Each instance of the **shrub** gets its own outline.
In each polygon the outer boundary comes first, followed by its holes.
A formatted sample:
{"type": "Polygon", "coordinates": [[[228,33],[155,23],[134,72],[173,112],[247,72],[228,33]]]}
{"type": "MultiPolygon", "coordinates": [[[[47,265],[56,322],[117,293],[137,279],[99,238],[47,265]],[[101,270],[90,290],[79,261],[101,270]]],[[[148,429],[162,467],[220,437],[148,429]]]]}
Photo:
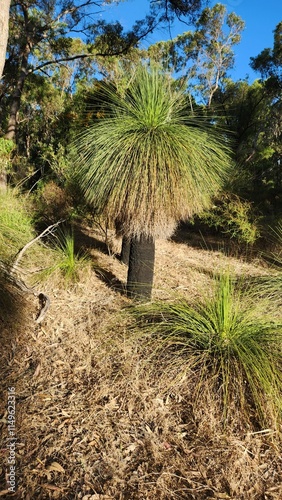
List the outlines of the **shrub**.
{"type": "Polygon", "coordinates": [[[37,214],[37,218],[40,220],[44,219],[46,221],[52,223],[57,221],[61,219],[67,219],[70,217],[71,209],[71,205],[70,200],[66,193],[64,189],[57,185],[55,181],[52,180],[45,183],[40,183],[37,191],[34,196],[35,205],[35,209],[37,214]]]}
{"type": "Polygon", "coordinates": [[[201,220],[210,227],[213,227],[240,243],[250,244],[254,244],[260,235],[258,219],[254,214],[251,202],[241,200],[237,195],[232,194],[224,194],[214,205],[212,209],[206,212],[201,215],[201,220]]]}
{"type": "Polygon", "coordinates": [[[0,140],[0,172],[8,172],[10,166],[11,154],[14,148],[15,148],[15,144],[13,141],[5,139],[6,138],[1,137],[0,140]]]}
{"type": "Polygon", "coordinates": [[[273,244],[273,250],[263,254],[263,256],[267,262],[271,264],[270,272],[265,276],[254,277],[249,280],[252,286],[252,292],[254,297],[266,297],[272,301],[272,305],[280,307],[282,306],[282,221],[279,221],[275,227],[270,227],[270,231],[268,235],[268,240],[273,244]]]}

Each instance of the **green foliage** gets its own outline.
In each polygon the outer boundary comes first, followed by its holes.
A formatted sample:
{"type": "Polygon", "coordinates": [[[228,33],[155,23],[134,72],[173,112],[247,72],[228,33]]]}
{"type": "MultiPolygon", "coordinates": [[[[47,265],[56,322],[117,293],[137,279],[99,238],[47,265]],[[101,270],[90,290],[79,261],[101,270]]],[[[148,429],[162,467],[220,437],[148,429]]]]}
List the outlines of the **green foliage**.
{"type": "Polygon", "coordinates": [[[282,333],[282,322],[276,322],[264,315],[262,304],[253,305],[248,292],[236,287],[231,277],[223,272],[215,281],[215,290],[213,296],[206,297],[191,306],[184,298],[172,303],[163,302],[135,308],[134,313],[139,327],[154,338],[157,353],[166,358],[168,364],[178,362],[179,371],[190,372],[189,376],[196,376],[194,398],[200,397],[202,391],[209,391],[212,398],[218,401],[222,409],[225,422],[233,418],[232,412],[238,411],[242,421],[253,423],[259,422],[262,426],[270,424],[271,418],[274,425],[282,417],[282,353],[281,349],[282,333]]]}
{"type": "Polygon", "coordinates": [[[5,139],[6,138],[1,137],[0,140],[0,157],[9,157],[10,153],[11,153],[15,146],[15,144],[13,141],[5,139]]]}
{"type": "Polygon", "coordinates": [[[75,247],[75,240],[73,230],[60,229],[55,236],[55,242],[53,246],[53,260],[56,262],[44,269],[45,270],[38,275],[39,279],[43,279],[58,271],[62,274],[66,283],[78,281],[79,277],[79,271],[88,260],[87,253],[80,250],[77,251],[75,247]]]}
{"type": "Polygon", "coordinates": [[[2,172],[6,172],[6,174],[9,170],[10,165],[11,161],[11,154],[15,147],[15,143],[11,140],[6,139],[2,137],[0,139],[0,173],[2,172]]]}
{"type": "Polygon", "coordinates": [[[202,119],[189,115],[184,87],[176,88],[175,83],[170,77],[154,68],[150,70],[143,67],[139,67],[123,95],[119,94],[112,85],[101,84],[98,97],[102,104],[107,103],[102,117],[80,134],[75,143],[77,154],[76,170],[78,179],[87,200],[93,207],[95,211],[106,214],[110,220],[118,222],[121,232],[129,237],[144,235],[155,238],[160,235],[165,236],[172,233],[178,220],[185,219],[209,206],[211,198],[220,188],[230,167],[229,149],[225,139],[211,126],[207,127],[202,119]]]}
{"type": "Polygon", "coordinates": [[[223,194],[216,204],[208,211],[201,215],[201,220],[210,227],[213,227],[225,234],[239,243],[254,244],[260,236],[258,220],[254,215],[251,202],[241,200],[237,195],[223,194]]]}
{"type": "Polygon", "coordinates": [[[17,196],[17,192],[9,190],[4,193],[0,193],[0,258],[6,261],[14,257],[18,250],[34,237],[34,231],[32,223],[32,219],[29,213],[29,204],[26,198],[17,196]]]}
{"type": "Polygon", "coordinates": [[[219,3],[210,8],[205,8],[196,22],[196,29],[192,31],[187,31],[179,35],[171,42],[167,42],[160,44],[156,44],[153,51],[151,47],[149,52],[154,58],[159,52],[159,60],[181,74],[187,75],[190,85],[190,90],[193,95],[197,94],[210,106],[214,95],[219,87],[223,87],[227,73],[234,66],[234,46],[240,42],[241,38],[241,33],[244,28],[244,23],[242,19],[233,12],[228,14],[225,6],[219,3]]]}
{"type": "Polygon", "coordinates": [[[45,182],[42,181],[38,183],[37,189],[33,195],[34,209],[36,218],[39,222],[43,220],[47,223],[53,223],[59,220],[67,220],[71,218],[71,214],[72,208],[68,197],[66,191],[62,188],[54,181],[52,180],[45,182]]]}
{"type": "Polygon", "coordinates": [[[281,92],[282,74],[282,21],[278,23],[274,31],[274,40],[273,49],[267,48],[262,51],[259,55],[255,57],[251,57],[251,67],[256,71],[260,71],[262,78],[268,78],[268,87],[271,88],[277,87],[281,92]]]}
{"type": "Polygon", "coordinates": [[[252,278],[250,282],[252,289],[253,296],[257,298],[266,297],[271,300],[272,305],[274,309],[274,314],[277,314],[277,310],[281,310],[282,304],[282,221],[279,221],[275,227],[271,227],[267,235],[268,245],[270,241],[273,247],[272,251],[264,252],[263,256],[270,266],[269,273],[266,275],[252,278]]]}
{"type": "Polygon", "coordinates": [[[282,213],[282,187],[281,166],[282,142],[281,111],[282,107],[281,94],[281,88],[269,87],[268,82],[254,81],[251,86],[246,81],[235,82],[228,82],[224,91],[217,91],[214,102],[217,106],[218,114],[218,123],[228,127],[234,134],[236,141],[235,155],[238,175],[232,190],[242,197],[254,202],[255,205],[263,215],[272,216],[282,213]],[[218,112],[221,108],[222,113],[218,112]]]}

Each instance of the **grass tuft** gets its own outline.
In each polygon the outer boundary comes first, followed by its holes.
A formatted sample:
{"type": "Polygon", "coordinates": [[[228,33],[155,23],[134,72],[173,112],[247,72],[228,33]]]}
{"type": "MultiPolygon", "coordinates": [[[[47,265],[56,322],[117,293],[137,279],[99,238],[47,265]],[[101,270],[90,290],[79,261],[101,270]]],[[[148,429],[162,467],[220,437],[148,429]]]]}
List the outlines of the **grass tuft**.
{"type": "Polygon", "coordinates": [[[224,423],[227,424],[236,409],[243,421],[252,425],[269,426],[271,421],[274,426],[281,420],[282,400],[282,353],[281,349],[282,333],[282,322],[274,321],[262,315],[252,303],[249,295],[238,288],[230,275],[224,273],[215,279],[215,289],[212,297],[205,297],[198,303],[191,305],[183,298],[174,303],[158,303],[134,308],[134,313],[138,326],[143,332],[150,333],[154,340],[155,352],[166,358],[168,364],[178,363],[179,371],[191,372],[191,376],[196,376],[195,381],[194,400],[201,398],[201,394],[206,391],[218,402],[224,423]]]}
{"type": "Polygon", "coordinates": [[[77,281],[79,278],[79,271],[84,264],[88,261],[88,256],[86,252],[81,250],[76,250],[75,245],[75,240],[73,230],[65,229],[59,229],[55,236],[55,241],[53,249],[53,257],[54,263],[50,265],[40,272],[40,279],[43,279],[58,271],[62,274],[67,283],[77,281]]]}

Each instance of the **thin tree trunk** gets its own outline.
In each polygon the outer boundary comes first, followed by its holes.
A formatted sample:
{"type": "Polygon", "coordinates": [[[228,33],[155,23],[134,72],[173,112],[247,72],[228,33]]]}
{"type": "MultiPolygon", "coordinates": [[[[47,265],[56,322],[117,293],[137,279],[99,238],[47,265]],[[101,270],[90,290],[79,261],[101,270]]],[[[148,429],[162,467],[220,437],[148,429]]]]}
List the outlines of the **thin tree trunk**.
{"type": "Polygon", "coordinates": [[[128,266],[129,264],[129,260],[130,250],[131,240],[128,238],[124,236],[123,235],[122,242],[122,246],[120,256],[120,261],[124,263],[124,264],[128,266]]]}
{"type": "Polygon", "coordinates": [[[1,80],[3,73],[5,63],[7,47],[9,28],[9,12],[11,0],[1,0],[0,17],[0,80],[1,80]]]}
{"type": "Polygon", "coordinates": [[[155,251],[155,242],[153,238],[142,235],[140,238],[132,238],[130,246],[129,265],[127,280],[127,293],[129,297],[141,300],[150,300],[152,291],[154,271],[155,251]]]}

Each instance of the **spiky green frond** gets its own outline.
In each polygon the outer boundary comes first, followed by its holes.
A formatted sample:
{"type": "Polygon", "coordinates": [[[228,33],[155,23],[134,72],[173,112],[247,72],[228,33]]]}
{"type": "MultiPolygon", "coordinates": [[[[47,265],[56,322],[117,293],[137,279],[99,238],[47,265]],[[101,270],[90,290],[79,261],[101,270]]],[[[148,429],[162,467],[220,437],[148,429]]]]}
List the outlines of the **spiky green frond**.
{"type": "Polygon", "coordinates": [[[184,88],[176,89],[171,78],[154,69],[150,71],[140,68],[124,96],[119,96],[111,86],[101,86],[100,95],[108,104],[103,118],[81,134],[76,143],[78,154],[78,177],[86,198],[98,212],[106,212],[111,219],[118,220],[125,235],[130,237],[142,234],[155,237],[170,235],[179,220],[186,219],[209,205],[211,198],[221,186],[230,165],[229,150],[225,142],[211,127],[205,129],[200,122],[188,116],[184,88]]]}
{"type": "Polygon", "coordinates": [[[198,375],[199,382],[195,392],[199,395],[202,390],[211,390],[222,403],[226,419],[231,408],[238,406],[242,415],[248,411],[248,404],[252,407],[257,421],[266,426],[268,418],[281,421],[282,413],[282,354],[281,350],[282,332],[282,324],[263,315],[252,302],[252,298],[247,291],[238,290],[229,275],[223,273],[216,281],[215,292],[212,297],[204,298],[196,304],[191,305],[184,299],[171,303],[157,303],[146,306],[138,307],[133,310],[139,328],[146,332],[152,332],[157,351],[161,351],[163,358],[169,349],[172,359],[178,358],[180,370],[187,366],[198,375]]]}

